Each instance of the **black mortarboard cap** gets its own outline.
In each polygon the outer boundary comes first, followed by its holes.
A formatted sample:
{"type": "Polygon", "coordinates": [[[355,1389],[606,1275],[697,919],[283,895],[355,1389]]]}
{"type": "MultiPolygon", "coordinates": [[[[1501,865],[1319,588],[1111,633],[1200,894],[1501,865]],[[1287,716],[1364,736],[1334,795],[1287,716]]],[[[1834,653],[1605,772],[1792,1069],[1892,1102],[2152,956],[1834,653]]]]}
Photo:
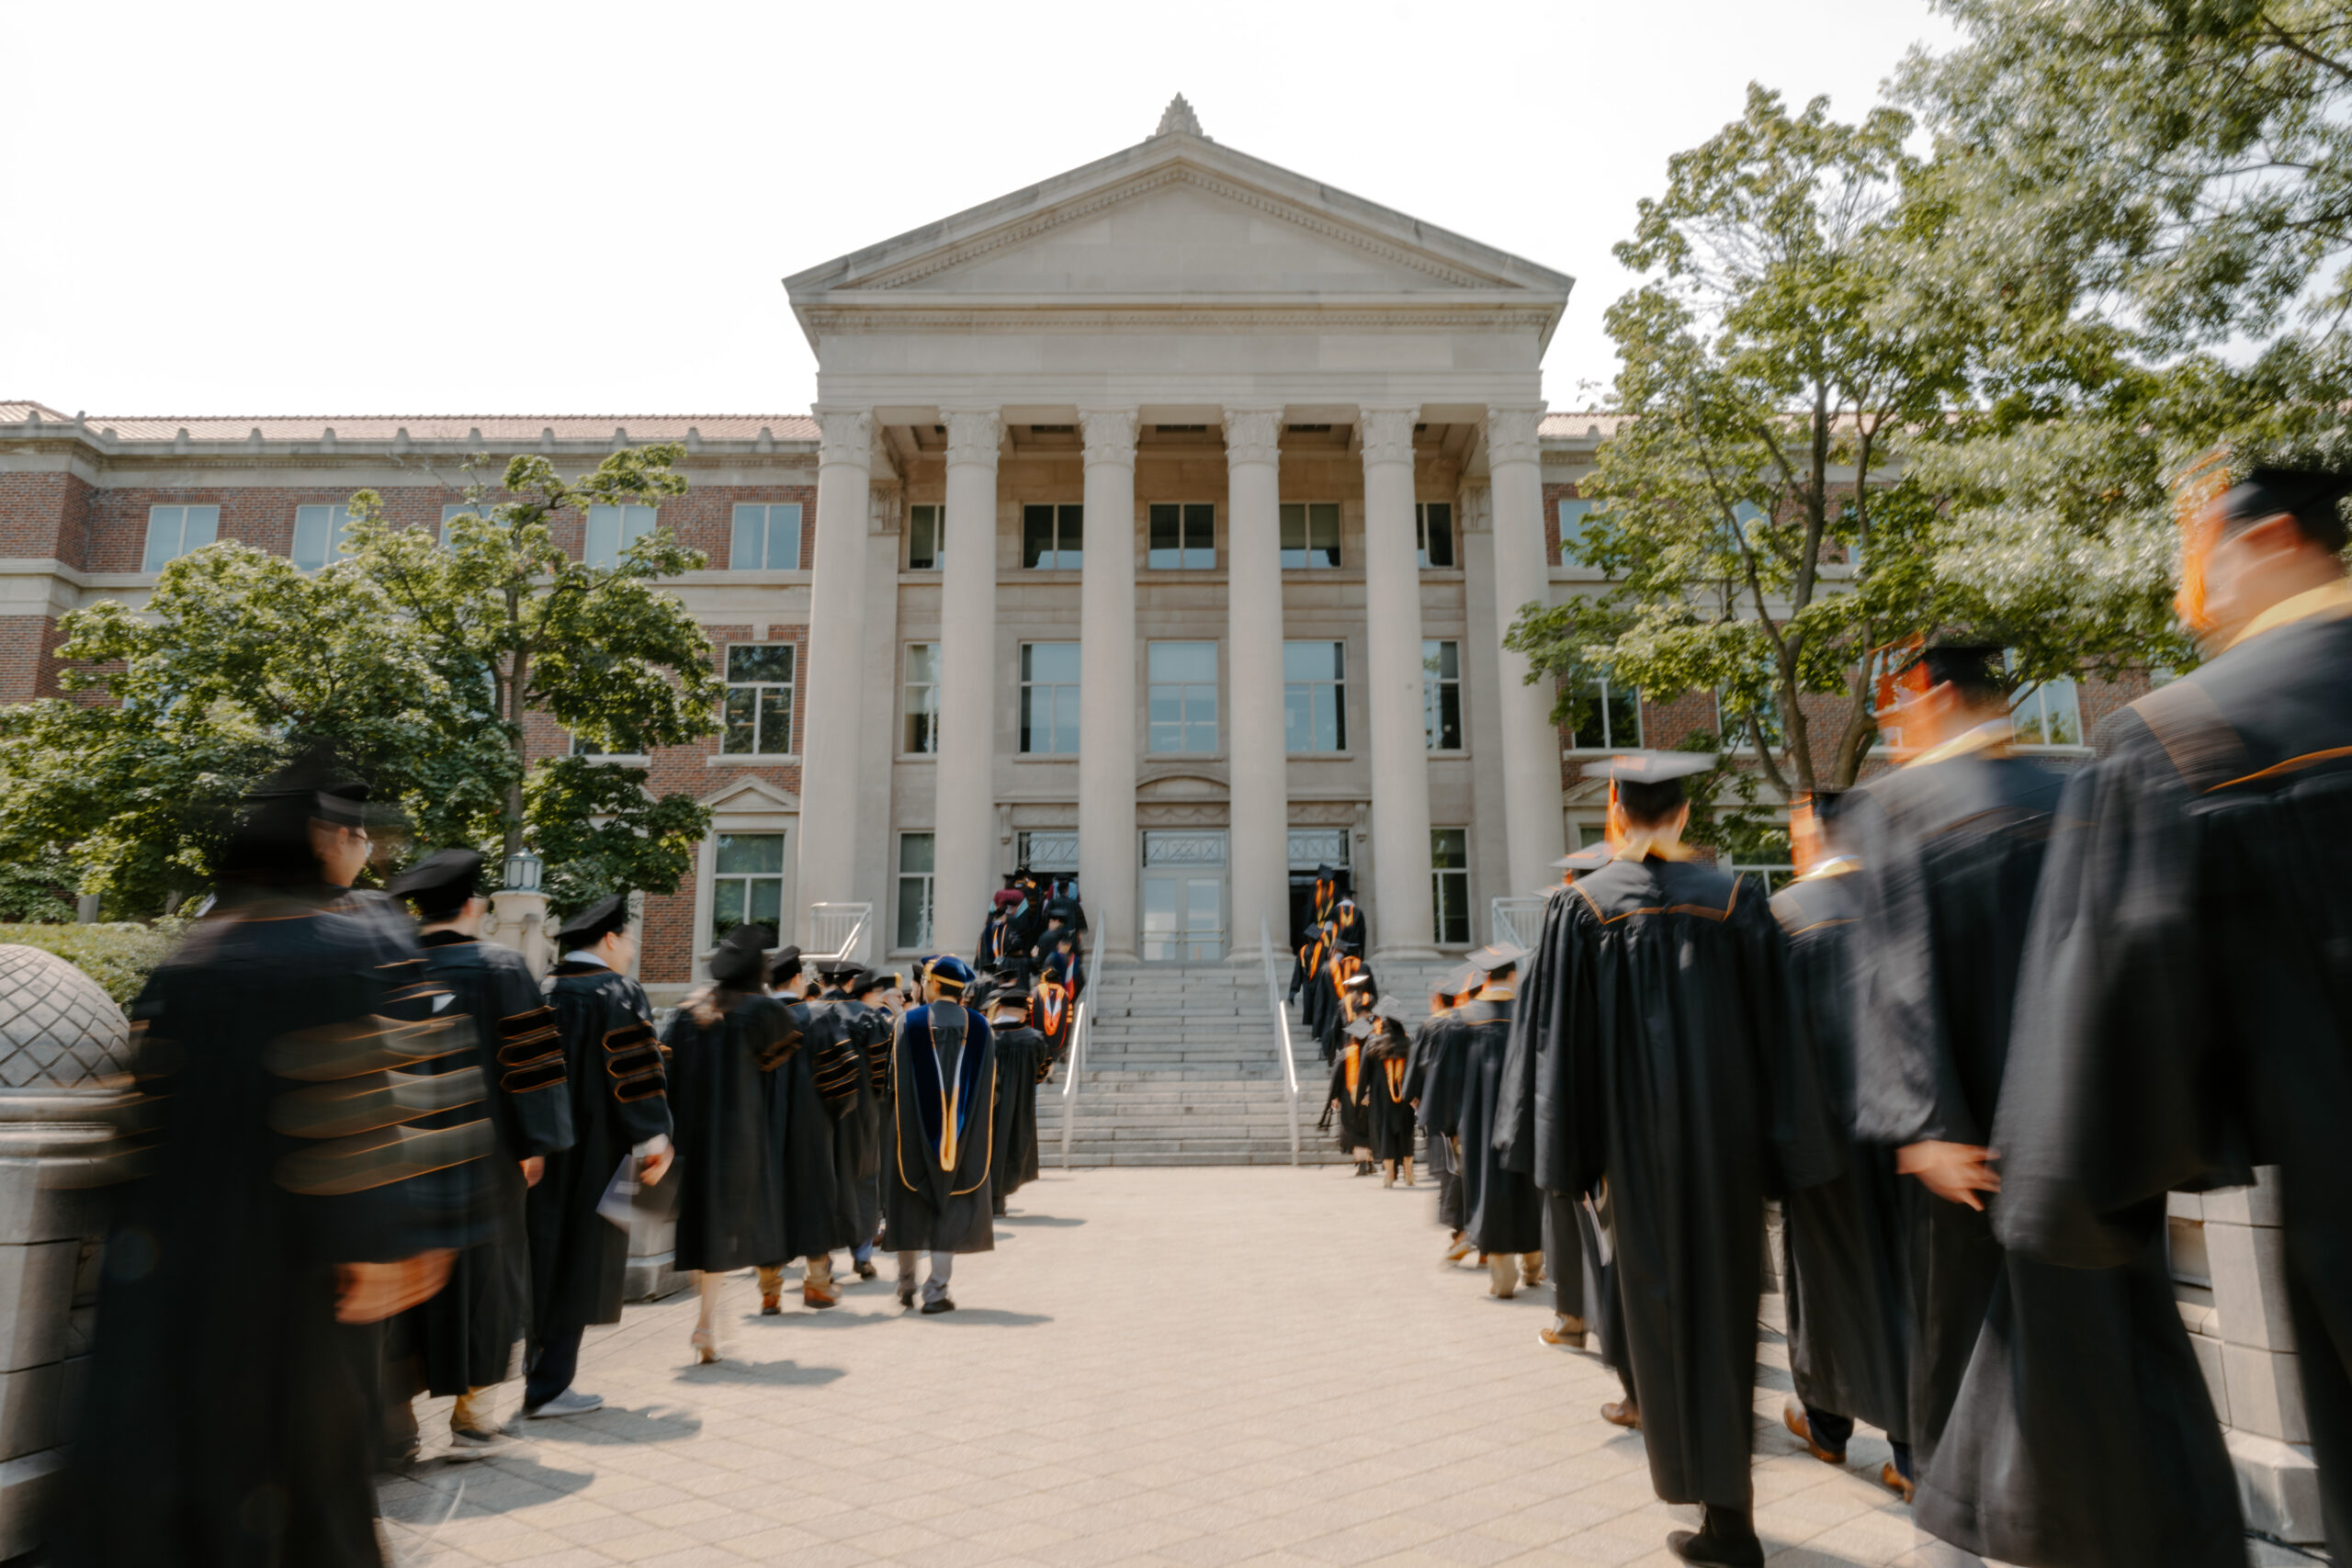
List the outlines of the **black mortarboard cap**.
{"type": "Polygon", "coordinates": [[[762,975],[766,946],[774,935],[763,925],[744,921],[732,927],[709,958],[708,966],[713,981],[730,989],[740,990],[754,988],[762,975]]]}
{"type": "Polygon", "coordinates": [[[863,969],[864,965],[853,959],[830,957],[816,959],[811,965],[819,976],[830,981],[840,982],[852,978],[863,969]]]}
{"type": "Polygon", "coordinates": [[[2257,467],[2222,497],[2220,504],[2225,525],[2252,524],[2281,513],[2294,517],[2306,537],[2332,550],[2342,550],[2347,531],[2338,504],[2352,489],[2352,474],[2301,468],[2257,467]]]}
{"type": "Polygon", "coordinates": [[[1432,986],[1436,993],[1450,997],[1457,997],[1476,987],[1483,977],[1482,972],[1468,964],[1464,964],[1442,976],[1432,986]]]}
{"type": "Polygon", "coordinates": [[[1645,750],[1617,754],[1587,764],[1583,771],[1584,777],[1643,784],[1677,781],[1713,769],[1718,760],[1714,753],[1701,751],[1664,750],[1645,750]]]}
{"type": "Polygon", "coordinates": [[[1366,1038],[1374,1032],[1374,1024],[1370,1015],[1356,1019],[1345,1025],[1343,1031],[1349,1037],[1360,1039],[1366,1038]]]}
{"type": "Polygon", "coordinates": [[[769,962],[768,977],[770,985],[781,987],[798,977],[804,967],[802,950],[796,945],[788,945],[779,950],[769,962]]]}
{"type": "Polygon", "coordinates": [[[598,900],[576,913],[562,923],[557,933],[558,946],[566,950],[591,945],[608,932],[625,930],[628,919],[627,899],[622,895],[613,895],[598,900]]]}
{"type": "Polygon", "coordinates": [[[1516,966],[1530,955],[1527,949],[1510,943],[1494,942],[1465,954],[1467,966],[1481,975],[1516,966]]]}
{"type": "Polygon", "coordinates": [[[391,879],[385,889],[392,896],[410,898],[429,916],[457,910],[478,893],[482,858],[479,852],[463,847],[437,850],[391,879]]]}

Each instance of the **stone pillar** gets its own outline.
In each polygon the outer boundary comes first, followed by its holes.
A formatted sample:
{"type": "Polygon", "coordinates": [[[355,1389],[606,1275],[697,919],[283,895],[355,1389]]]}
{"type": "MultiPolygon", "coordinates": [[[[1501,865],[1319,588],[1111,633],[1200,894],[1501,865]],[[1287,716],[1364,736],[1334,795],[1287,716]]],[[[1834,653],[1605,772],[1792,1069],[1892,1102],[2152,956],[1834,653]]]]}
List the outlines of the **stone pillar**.
{"type": "Polygon", "coordinates": [[[816,408],[820,435],[808,664],[799,680],[804,713],[796,907],[786,940],[806,944],[813,939],[808,908],[815,902],[852,901],[855,895],[855,854],[858,842],[858,764],[864,710],[872,698],[863,680],[873,422],[869,410],[816,408]]]}
{"type": "MultiPolygon", "coordinates": [[[[1500,760],[1510,881],[1502,892],[1525,895],[1557,882],[1553,864],[1565,852],[1559,738],[1552,717],[1551,682],[1526,683],[1531,663],[1523,653],[1499,649],[1500,760]]],[[[1544,538],[1538,434],[1542,408],[1494,408],[1487,410],[1487,435],[1492,509],[1492,546],[1498,636],[1507,633],[1521,606],[1531,600],[1547,604],[1549,575],[1544,538]]]]}
{"type": "Polygon", "coordinates": [[[1295,940],[1288,929],[1288,807],[1282,663],[1283,619],[1280,552],[1278,441],[1283,423],[1283,410],[1227,408],[1223,412],[1228,470],[1228,624],[1226,671],[1230,815],[1231,954],[1236,963],[1258,963],[1261,915],[1280,949],[1295,940]]]}
{"type": "Polygon", "coordinates": [[[482,938],[514,950],[525,957],[535,976],[543,977],[552,966],[556,957],[548,917],[547,896],[543,893],[504,889],[492,896],[492,911],[482,923],[482,938]]]}
{"type": "Polygon", "coordinates": [[[1373,962],[1434,958],[1429,792],[1424,717],[1420,598],[1415,532],[1413,434],[1419,409],[1363,407],[1360,412],[1360,434],[1365,479],[1365,562],[1369,657],[1367,704],[1370,717],[1374,899],[1370,914],[1376,948],[1373,962]]]}
{"type": "Polygon", "coordinates": [[[957,953],[980,926],[995,880],[991,871],[996,837],[995,789],[997,591],[997,467],[1002,430],[1000,410],[943,409],[948,434],[945,477],[945,553],[941,611],[940,742],[936,770],[934,907],[934,945],[940,952],[957,953]]]}
{"type": "Polygon", "coordinates": [[[1135,468],[1138,412],[1128,408],[1080,410],[1084,446],[1084,537],[1081,587],[1081,676],[1079,810],[1080,896],[1088,913],[1091,947],[1100,962],[1135,963],[1137,899],[1136,549],[1135,468]]]}

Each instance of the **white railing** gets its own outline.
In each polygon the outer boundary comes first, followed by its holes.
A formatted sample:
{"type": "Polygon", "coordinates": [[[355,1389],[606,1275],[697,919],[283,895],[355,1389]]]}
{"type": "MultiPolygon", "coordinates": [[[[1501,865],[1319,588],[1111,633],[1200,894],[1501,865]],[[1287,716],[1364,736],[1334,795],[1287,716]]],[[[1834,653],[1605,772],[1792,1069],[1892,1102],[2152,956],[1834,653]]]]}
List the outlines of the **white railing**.
{"type": "Polygon", "coordinates": [[[1549,899],[1541,896],[1502,896],[1492,898],[1490,912],[1490,940],[1496,942],[1532,950],[1541,933],[1544,908],[1549,899]]]}
{"type": "Polygon", "coordinates": [[[811,961],[821,960],[868,962],[871,956],[870,935],[874,906],[870,903],[820,903],[810,905],[810,952],[808,955],[811,961]]]}
{"type": "Polygon", "coordinates": [[[1287,1102],[1291,1162],[1295,1168],[1300,1162],[1299,1086],[1285,1004],[1277,975],[1268,920],[1261,909],[1261,959],[1269,990],[1269,998],[1275,1021],[1287,1102]]]}
{"type": "Polygon", "coordinates": [[[1061,1141],[1061,1168],[1069,1168],[1077,1089],[1083,1065],[1088,1023],[1086,1003],[1081,1000],[1075,1004],[1071,1022],[1071,1041],[1065,1061],[1066,1074],[1060,1091],[1062,1102],[1061,1141]]]}

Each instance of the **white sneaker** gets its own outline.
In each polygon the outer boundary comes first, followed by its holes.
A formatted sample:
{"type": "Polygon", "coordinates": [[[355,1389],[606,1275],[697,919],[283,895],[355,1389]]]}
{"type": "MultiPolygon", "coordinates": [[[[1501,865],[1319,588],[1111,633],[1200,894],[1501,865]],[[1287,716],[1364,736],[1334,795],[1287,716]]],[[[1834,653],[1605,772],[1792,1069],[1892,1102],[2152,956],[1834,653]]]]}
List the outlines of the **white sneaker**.
{"type": "Polygon", "coordinates": [[[540,1405],[525,1409],[522,1414],[526,1420],[574,1416],[592,1412],[603,1407],[603,1396],[568,1389],[540,1405]]]}
{"type": "Polygon", "coordinates": [[[468,1461],[491,1458],[513,1451],[517,1446],[514,1438],[502,1432],[492,1431],[472,1431],[453,1427],[446,1458],[452,1461],[468,1461]]]}

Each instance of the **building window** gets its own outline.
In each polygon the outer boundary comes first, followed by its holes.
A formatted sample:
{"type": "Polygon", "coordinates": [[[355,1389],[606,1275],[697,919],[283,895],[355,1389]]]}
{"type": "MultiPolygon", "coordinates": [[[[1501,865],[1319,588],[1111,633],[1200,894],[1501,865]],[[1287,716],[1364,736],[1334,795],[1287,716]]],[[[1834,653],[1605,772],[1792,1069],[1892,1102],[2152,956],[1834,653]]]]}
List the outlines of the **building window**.
{"type": "Polygon", "coordinates": [[[929,950],[933,942],[933,902],[935,840],[931,832],[900,833],[895,946],[901,950],[929,950]]]}
{"type": "Polygon", "coordinates": [[[1612,751],[1636,750],[1642,746],[1639,694],[1636,689],[1599,678],[1576,682],[1571,686],[1569,750],[1612,751]]]}
{"type": "Polygon", "coordinates": [[[589,567],[617,568],[628,547],[657,526],[657,508],[640,504],[592,505],[587,509],[583,560],[589,567]]]}
{"type": "Polygon", "coordinates": [[[1423,645],[1423,684],[1426,749],[1432,751],[1457,751],[1463,749],[1463,739],[1459,644],[1453,640],[1424,640],[1423,645]]]}
{"type": "Polygon", "coordinates": [[[722,750],[727,754],[788,754],[791,745],[795,647],[790,644],[735,644],[728,647],[722,750]]]}
{"type": "Polygon", "coordinates": [[[737,504],[732,508],[732,526],[729,565],[731,570],[797,570],[801,560],[802,507],[797,503],[737,504]]]}
{"type": "Polygon", "coordinates": [[[219,509],[218,505],[151,506],[141,570],[147,573],[159,572],[167,562],[217,541],[219,509]]]}
{"type": "Polygon", "coordinates": [[[1148,648],[1149,709],[1148,750],[1154,753],[1215,753],[1217,750],[1217,648],[1214,642],[1152,642],[1148,648]]]}
{"type": "Polygon", "coordinates": [[[1213,570],[1216,565],[1213,503],[1152,503],[1148,510],[1148,568],[1155,570],[1213,570]]]}
{"type": "Polygon", "coordinates": [[[937,644],[910,644],[907,646],[903,686],[903,725],[900,747],[905,753],[933,754],[938,750],[939,733],[937,644]]]}
{"type": "Polygon", "coordinates": [[[1286,641],[1283,645],[1284,706],[1286,751],[1291,754],[1346,751],[1344,642],[1318,641],[1286,641]]]}
{"type": "Polygon", "coordinates": [[[779,833],[721,833],[717,836],[713,891],[713,916],[709,939],[715,947],[735,925],[748,921],[766,926],[773,938],[782,932],[785,834],[779,833]]]}
{"type": "Polygon", "coordinates": [[[1078,831],[1073,828],[1021,831],[1016,835],[1017,865],[1058,877],[1075,877],[1080,869],[1078,831]]]}
{"type": "Polygon", "coordinates": [[[944,505],[920,504],[910,507],[909,537],[909,570],[940,570],[944,558],[944,505]]]}
{"type": "Polygon", "coordinates": [[[1557,531],[1560,543],[1560,562],[1571,566],[1582,564],[1581,549],[1588,524],[1596,503],[1589,500],[1564,498],[1557,504],[1557,531]]]}
{"type": "Polygon", "coordinates": [[[1448,569],[1455,565],[1451,502],[1416,502],[1417,546],[1419,565],[1424,569],[1434,568],[1448,569]]]}
{"type": "Polygon", "coordinates": [[[348,505],[298,505],[291,556],[295,567],[312,571],[345,557],[345,536],[351,517],[348,505]]]}
{"type": "Polygon", "coordinates": [[[1020,751],[1028,754],[1076,754],[1080,748],[1080,644],[1074,642],[1039,642],[1021,645],[1020,751]]]}
{"type": "Polygon", "coordinates": [[[1079,570],[1082,563],[1082,505],[1028,504],[1023,506],[1023,563],[1025,568],[1040,570],[1079,570]]]}
{"type": "MultiPolygon", "coordinates": [[[[2078,747],[2083,745],[2078,688],[2073,677],[2059,677],[2022,686],[2011,697],[2011,717],[2014,745],[2023,746],[2078,747]]],[[[2004,651],[2004,669],[2013,672],[2016,661],[2014,651],[2004,651]]]]}
{"type": "Polygon", "coordinates": [[[1280,564],[1283,569],[1335,568],[1340,564],[1340,508],[1337,502],[1293,502],[1280,505],[1280,564]]]}
{"type": "Polygon", "coordinates": [[[1434,829],[1431,835],[1431,868],[1435,940],[1442,944],[1467,944],[1471,939],[1470,894],[1465,828],[1434,829]]]}

